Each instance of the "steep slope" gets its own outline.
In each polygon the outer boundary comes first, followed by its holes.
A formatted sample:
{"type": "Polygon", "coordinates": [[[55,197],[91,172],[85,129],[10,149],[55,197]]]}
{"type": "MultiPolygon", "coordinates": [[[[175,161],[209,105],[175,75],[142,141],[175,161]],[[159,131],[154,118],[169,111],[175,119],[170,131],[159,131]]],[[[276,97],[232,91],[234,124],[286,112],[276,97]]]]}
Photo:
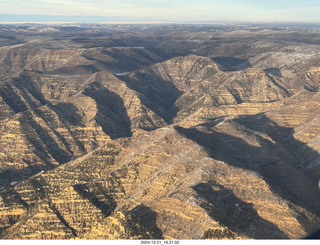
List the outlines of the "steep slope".
{"type": "Polygon", "coordinates": [[[319,91],[320,79],[320,67],[313,66],[307,70],[305,75],[304,78],[306,84],[306,88],[312,91],[319,91]]]}
{"type": "MultiPolygon", "coordinates": [[[[46,51],[38,59],[20,64],[21,70],[11,78],[3,81],[0,92],[2,109],[0,114],[1,124],[6,130],[2,131],[2,166],[1,174],[7,177],[2,180],[4,183],[27,177],[43,169],[48,169],[76,158],[101,146],[108,137],[115,138],[131,136],[136,129],[152,130],[164,126],[173,121],[178,122],[184,121],[186,125],[194,125],[201,121],[220,116],[244,114],[253,114],[266,111],[280,105],[282,99],[290,95],[283,80],[261,70],[252,68],[235,72],[221,72],[215,62],[207,58],[193,55],[178,57],[123,75],[116,76],[106,71],[93,70],[94,65],[86,66],[82,58],[71,66],[71,58],[80,55],[76,50],[62,55],[60,50],[46,51]],[[12,151],[10,146],[16,144],[16,149],[12,151]],[[23,172],[22,177],[18,172],[23,172]]],[[[28,45],[22,47],[27,50],[28,45]]]]}
{"type": "Polygon", "coordinates": [[[73,49],[75,50],[57,49],[45,49],[39,48],[26,44],[23,44],[10,47],[4,47],[0,48],[0,65],[1,63],[0,76],[1,80],[7,78],[11,77],[18,73],[20,73],[23,69],[27,70],[38,71],[49,71],[56,70],[63,67],[70,67],[79,65],[86,66],[90,65],[94,62],[84,59],[81,55],[81,50],[73,49]]]}
{"type": "Polygon", "coordinates": [[[314,229],[319,222],[318,210],[319,200],[317,187],[308,174],[298,170],[295,165],[299,160],[292,150],[281,140],[290,133],[292,129],[279,126],[266,117],[254,117],[241,117],[231,120],[227,118],[217,119],[199,126],[190,128],[171,126],[150,132],[138,131],[131,138],[109,141],[107,145],[86,156],[49,171],[41,173],[2,192],[2,218],[8,222],[2,225],[10,227],[3,232],[3,238],[90,238],[108,239],[153,238],[193,239],[208,238],[212,239],[267,238],[300,238],[314,229]],[[269,125],[270,132],[265,130],[265,125],[269,125]]]}
{"type": "MultiPolygon", "coordinates": [[[[219,72],[196,85],[179,97],[175,103],[175,107],[179,108],[179,112],[175,121],[181,121],[191,115],[194,121],[197,118],[206,120],[211,118],[205,117],[210,114],[211,117],[223,116],[216,113],[213,111],[218,111],[223,106],[231,106],[247,103],[253,113],[257,113],[257,111],[264,111],[264,108],[268,106],[262,104],[265,104],[274,102],[279,101],[290,96],[286,83],[282,80],[260,69],[250,68],[242,71],[230,72],[219,72]]],[[[238,106],[240,114],[251,114],[248,110],[241,113],[241,106],[238,106]]],[[[233,110],[233,114],[236,114],[233,110]]]]}
{"type": "Polygon", "coordinates": [[[305,172],[314,177],[316,182],[319,177],[319,160],[318,153],[320,149],[319,136],[319,131],[320,127],[319,120],[319,108],[320,98],[318,92],[301,92],[285,101],[286,106],[279,110],[266,113],[268,117],[279,125],[293,128],[290,134],[285,139],[290,147],[295,147],[295,154],[299,160],[297,168],[304,172],[305,172]],[[294,139],[299,141],[292,145],[291,140],[294,139]]]}
{"type": "MultiPolygon", "coordinates": [[[[139,92],[143,103],[151,109],[158,115],[163,118],[169,123],[173,120],[175,122],[181,121],[192,115],[193,120],[207,120],[204,110],[213,117],[218,116],[224,116],[213,112],[218,110],[222,106],[236,105],[246,103],[250,103],[253,113],[265,111],[265,107],[272,107],[272,105],[260,105],[281,100],[290,96],[290,88],[283,79],[273,75],[261,69],[251,68],[244,70],[232,72],[224,72],[219,70],[218,65],[209,58],[193,55],[189,55],[182,57],[177,57],[118,77],[126,82],[129,87],[139,92]]],[[[242,114],[248,114],[247,110],[242,114]]]]}
{"type": "Polygon", "coordinates": [[[106,48],[86,49],[82,54],[82,56],[89,60],[94,61],[96,67],[102,70],[107,70],[111,71],[115,73],[119,73],[131,71],[147,66],[160,61],[164,58],[158,55],[153,53],[147,49],[143,47],[131,47],[121,46],[119,47],[106,48]]]}
{"type": "Polygon", "coordinates": [[[129,87],[137,91],[143,95],[143,102],[158,115],[165,119],[169,123],[177,113],[177,109],[174,105],[177,98],[183,93],[207,77],[217,72],[217,65],[209,59],[204,57],[199,57],[194,55],[190,55],[185,57],[177,57],[139,70],[128,74],[128,76],[119,77],[127,83],[129,87]]]}
{"type": "Polygon", "coordinates": [[[136,92],[129,89],[126,84],[107,72],[101,72],[92,74],[64,75],[41,74],[34,72],[23,71],[19,76],[1,82],[0,93],[0,103],[1,107],[0,122],[2,128],[0,145],[1,149],[1,184],[30,176],[38,172],[42,169],[48,169],[71,160],[95,149],[102,144],[110,137],[115,138],[129,136],[139,127],[148,130],[167,125],[163,119],[156,115],[148,108],[142,104],[136,92]]]}
{"type": "Polygon", "coordinates": [[[0,49],[0,238],[11,239],[202,239],[301,238],[319,226],[320,131],[319,56],[318,45],[319,35],[312,31],[297,32],[280,28],[249,27],[244,30],[237,27],[187,26],[94,25],[90,27],[78,26],[58,26],[51,28],[21,26],[0,28],[0,39],[5,41],[0,49]]]}

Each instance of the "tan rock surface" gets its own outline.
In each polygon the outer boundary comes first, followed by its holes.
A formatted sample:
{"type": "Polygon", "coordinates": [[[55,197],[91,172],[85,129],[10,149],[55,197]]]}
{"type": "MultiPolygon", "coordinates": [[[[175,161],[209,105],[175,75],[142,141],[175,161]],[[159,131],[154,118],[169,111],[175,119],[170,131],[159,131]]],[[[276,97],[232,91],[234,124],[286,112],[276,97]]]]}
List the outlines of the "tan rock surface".
{"type": "Polygon", "coordinates": [[[56,27],[47,29],[36,25],[27,29],[21,26],[0,28],[0,76],[0,237],[6,239],[240,239],[302,238],[320,225],[319,203],[320,153],[319,82],[318,34],[312,31],[303,32],[289,29],[227,27],[223,30],[212,26],[149,26],[112,24],[93,27],[56,27]]]}

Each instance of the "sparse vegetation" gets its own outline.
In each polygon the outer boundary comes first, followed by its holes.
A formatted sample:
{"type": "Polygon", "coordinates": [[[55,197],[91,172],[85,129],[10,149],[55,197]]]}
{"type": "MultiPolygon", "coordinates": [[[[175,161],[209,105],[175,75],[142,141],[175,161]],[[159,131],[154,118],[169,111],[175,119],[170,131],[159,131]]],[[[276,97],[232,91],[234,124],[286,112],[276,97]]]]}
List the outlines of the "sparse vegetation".
{"type": "Polygon", "coordinates": [[[153,25],[143,24],[81,25],[77,27],[54,26],[54,33],[40,25],[22,26],[18,25],[0,25],[0,70],[0,237],[4,239],[202,239],[301,238],[320,224],[318,179],[320,175],[319,160],[320,144],[319,131],[320,97],[318,92],[320,83],[319,34],[316,30],[301,30],[294,27],[187,25],[153,25]]]}

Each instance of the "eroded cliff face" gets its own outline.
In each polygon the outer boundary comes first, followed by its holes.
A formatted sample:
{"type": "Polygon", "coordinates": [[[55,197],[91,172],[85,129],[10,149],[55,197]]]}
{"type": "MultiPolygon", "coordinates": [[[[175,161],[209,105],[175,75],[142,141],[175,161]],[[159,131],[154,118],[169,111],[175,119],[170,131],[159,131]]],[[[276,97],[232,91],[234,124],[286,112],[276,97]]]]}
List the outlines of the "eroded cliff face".
{"type": "MultiPolygon", "coordinates": [[[[2,81],[1,90],[1,115],[3,128],[1,146],[3,150],[2,169],[6,178],[1,181],[8,182],[19,179],[19,175],[15,176],[15,171],[23,171],[23,177],[34,174],[43,169],[48,169],[76,158],[91,151],[100,146],[109,138],[129,137],[137,129],[150,130],[165,126],[173,121],[178,122],[188,117],[193,119],[188,121],[199,121],[222,115],[229,115],[225,112],[215,114],[207,111],[221,110],[221,106],[238,105],[244,103],[256,103],[257,108],[250,106],[254,112],[263,110],[258,102],[270,103],[289,96],[287,90],[282,87],[282,81],[261,70],[255,69],[230,73],[219,71],[217,65],[208,58],[191,55],[184,57],[179,57],[124,75],[116,76],[109,72],[84,67],[91,62],[82,58],[71,66],[71,61],[80,55],[82,51],[73,50],[62,54],[61,50],[49,52],[32,48],[28,53],[28,45],[7,51],[7,56],[17,53],[15,60],[22,60],[18,65],[22,70],[9,79],[2,81]],[[266,90],[259,98],[259,90],[266,90]],[[33,57],[40,56],[31,60],[29,52],[31,52],[33,57]],[[16,148],[12,152],[11,144],[16,148]],[[42,66],[37,65],[41,60],[42,66]]],[[[3,63],[8,65],[4,58],[3,63]]]]}
{"type": "MultiPolygon", "coordinates": [[[[62,35],[57,28],[57,38],[66,39],[61,45],[55,38],[43,45],[39,40],[0,48],[0,208],[0,237],[7,239],[239,239],[301,238],[318,227],[320,222],[318,181],[320,173],[319,156],[319,73],[315,45],[289,46],[261,40],[250,32],[202,32],[197,39],[188,32],[189,41],[182,45],[176,43],[182,38],[180,33],[157,33],[157,37],[147,35],[136,39],[134,32],[127,37],[121,32],[115,35],[91,39],[87,31],[81,37],[70,40],[62,35]],[[216,44],[218,39],[228,41],[216,44]],[[62,44],[69,46],[63,49],[62,44]]],[[[270,31],[258,32],[263,36],[270,31]]]]}
{"type": "Polygon", "coordinates": [[[2,212],[3,217],[14,214],[11,219],[17,222],[3,233],[5,238],[38,238],[121,239],[144,238],[187,239],[200,239],[205,238],[218,239],[275,238],[300,238],[315,228],[319,222],[317,211],[319,198],[316,180],[313,176],[297,168],[300,163],[294,146],[301,142],[292,139],[288,142],[282,139],[291,134],[291,129],[280,126],[263,115],[259,117],[245,117],[217,119],[195,127],[170,126],[150,132],[138,131],[130,138],[111,140],[104,146],[90,154],[52,170],[43,172],[0,193],[3,201],[2,212]],[[264,125],[272,127],[272,131],[265,131],[264,125]]]}
{"type": "Polygon", "coordinates": [[[142,103],[136,91],[132,90],[123,82],[107,71],[93,71],[89,68],[83,69],[89,61],[77,58],[82,52],[76,51],[63,53],[63,50],[53,51],[40,51],[31,47],[31,51],[27,52],[28,46],[24,46],[19,49],[15,47],[6,54],[21,62],[15,65],[9,64],[5,59],[1,62],[8,66],[21,67],[20,71],[11,78],[1,82],[1,124],[3,128],[1,137],[2,161],[1,172],[3,177],[0,181],[4,183],[24,178],[45,169],[49,169],[63,163],[67,162],[91,151],[102,145],[110,138],[126,137],[132,135],[132,131],[138,128],[151,129],[167,125],[163,120],[142,103]],[[74,59],[78,60],[71,67],[67,66],[74,59]],[[33,55],[33,59],[28,57],[33,55]],[[19,172],[23,174],[21,178],[19,172]],[[41,62],[42,66],[37,65],[41,62]]]}

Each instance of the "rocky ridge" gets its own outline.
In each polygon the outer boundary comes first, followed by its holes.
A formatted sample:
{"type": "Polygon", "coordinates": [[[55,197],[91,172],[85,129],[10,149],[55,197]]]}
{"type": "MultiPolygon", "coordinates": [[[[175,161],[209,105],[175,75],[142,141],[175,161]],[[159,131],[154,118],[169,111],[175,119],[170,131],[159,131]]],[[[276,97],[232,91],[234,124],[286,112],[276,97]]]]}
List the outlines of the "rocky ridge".
{"type": "MultiPolygon", "coordinates": [[[[68,46],[74,41],[74,48],[66,49],[38,46],[38,41],[0,48],[0,125],[2,129],[0,133],[0,236],[6,239],[216,239],[300,238],[319,227],[319,129],[319,69],[312,43],[303,47],[285,46],[285,34],[277,46],[268,40],[263,43],[256,41],[250,31],[245,32],[233,31],[216,33],[217,38],[224,40],[219,49],[211,43],[197,48],[194,37],[174,51],[180,56],[168,57],[168,53],[181,38],[180,33],[172,38],[163,33],[161,38],[151,38],[146,30],[144,47],[133,46],[139,41],[131,35],[122,40],[121,34],[114,39],[105,38],[68,40],[68,46]],[[242,57],[244,46],[248,52],[247,57],[242,57]],[[244,40],[233,43],[240,35],[244,40]],[[124,46],[112,47],[117,41],[124,46]],[[241,50],[237,58],[230,57],[241,50]],[[253,47],[246,46],[249,39],[253,47]],[[194,54],[187,54],[191,48],[194,54]]],[[[208,30],[199,36],[207,43],[212,37],[208,30]]],[[[262,37],[271,31],[258,32],[262,37]]],[[[59,45],[54,39],[48,45],[59,45]]]]}

